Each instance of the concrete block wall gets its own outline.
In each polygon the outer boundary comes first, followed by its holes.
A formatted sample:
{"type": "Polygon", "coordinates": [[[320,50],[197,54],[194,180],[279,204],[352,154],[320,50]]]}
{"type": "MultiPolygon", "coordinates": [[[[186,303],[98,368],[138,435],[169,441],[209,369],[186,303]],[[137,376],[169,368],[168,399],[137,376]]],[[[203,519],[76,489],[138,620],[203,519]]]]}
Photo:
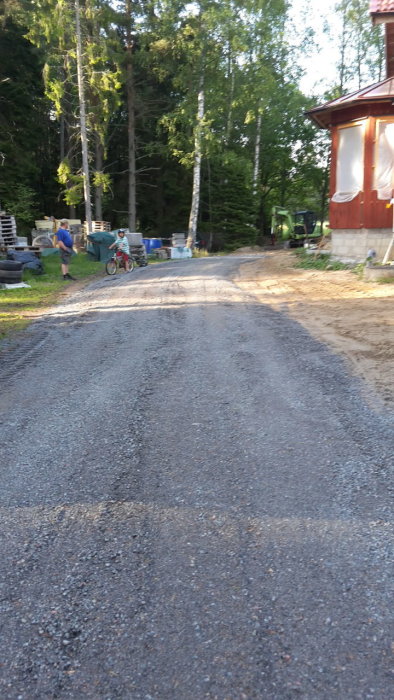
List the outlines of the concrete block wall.
{"type": "MultiPolygon", "coordinates": [[[[364,262],[370,249],[376,250],[376,261],[381,261],[385,254],[393,233],[391,229],[337,229],[332,231],[331,238],[331,254],[333,258],[345,262],[364,262]]],[[[391,254],[394,258],[394,247],[391,254]]]]}

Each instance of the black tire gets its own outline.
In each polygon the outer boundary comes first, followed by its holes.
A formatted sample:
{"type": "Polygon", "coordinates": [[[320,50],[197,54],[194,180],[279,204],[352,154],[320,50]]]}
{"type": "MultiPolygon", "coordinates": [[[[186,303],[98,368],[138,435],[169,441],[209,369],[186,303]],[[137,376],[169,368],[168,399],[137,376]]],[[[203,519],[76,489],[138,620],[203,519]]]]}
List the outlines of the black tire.
{"type": "Polygon", "coordinates": [[[0,262],[0,270],[13,271],[18,271],[22,270],[22,262],[18,261],[10,260],[3,260],[1,261],[0,262]]]}
{"type": "Polygon", "coordinates": [[[113,258],[106,263],[106,271],[108,275],[115,275],[117,271],[117,264],[115,260],[113,258]]]}
{"type": "Polygon", "coordinates": [[[15,278],[6,277],[4,276],[5,277],[0,277],[0,284],[16,284],[22,282],[22,278],[17,279],[15,278]]]}
{"type": "Polygon", "coordinates": [[[132,272],[134,268],[134,259],[131,257],[129,257],[129,272],[132,272]]]}
{"type": "Polygon", "coordinates": [[[22,271],[20,270],[0,270],[0,281],[4,281],[6,277],[8,279],[6,280],[21,281],[22,277],[22,271]]]}

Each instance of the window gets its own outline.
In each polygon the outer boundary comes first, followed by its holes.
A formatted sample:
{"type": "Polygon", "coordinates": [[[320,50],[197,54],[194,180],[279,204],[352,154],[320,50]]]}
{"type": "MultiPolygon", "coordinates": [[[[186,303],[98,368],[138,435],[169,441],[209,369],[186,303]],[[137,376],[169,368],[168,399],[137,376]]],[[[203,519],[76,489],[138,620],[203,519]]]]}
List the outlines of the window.
{"type": "Polygon", "coordinates": [[[384,121],[378,120],[377,125],[375,157],[374,184],[373,186],[377,191],[377,197],[381,200],[389,200],[393,197],[394,175],[394,122],[384,121]]]}
{"type": "Polygon", "coordinates": [[[364,123],[359,123],[354,125],[340,128],[337,159],[336,182],[336,191],[331,200],[340,203],[352,201],[359,193],[363,189],[364,171],[364,123]]]}

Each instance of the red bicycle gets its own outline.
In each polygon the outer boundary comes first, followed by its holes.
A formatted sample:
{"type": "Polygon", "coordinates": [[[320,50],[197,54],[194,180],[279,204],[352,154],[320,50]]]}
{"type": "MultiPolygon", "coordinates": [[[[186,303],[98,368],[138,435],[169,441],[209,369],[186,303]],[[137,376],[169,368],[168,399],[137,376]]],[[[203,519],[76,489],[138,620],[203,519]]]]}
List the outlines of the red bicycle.
{"type": "MultiPolygon", "coordinates": [[[[123,254],[119,251],[115,251],[111,258],[106,264],[106,271],[108,275],[115,275],[121,268],[125,269],[125,262],[123,254]]],[[[133,271],[135,262],[133,257],[129,255],[129,272],[133,271]]]]}

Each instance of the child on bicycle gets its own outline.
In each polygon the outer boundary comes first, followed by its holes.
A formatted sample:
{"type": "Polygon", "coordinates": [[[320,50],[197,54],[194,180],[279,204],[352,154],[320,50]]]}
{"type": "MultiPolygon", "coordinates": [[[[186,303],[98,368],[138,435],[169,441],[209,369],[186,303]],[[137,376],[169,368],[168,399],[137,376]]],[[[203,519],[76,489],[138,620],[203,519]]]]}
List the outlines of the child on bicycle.
{"type": "Polygon", "coordinates": [[[125,234],[125,229],[119,229],[117,235],[116,239],[113,244],[109,245],[109,249],[117,248],[116,256],[121,259],[123,259],[125,270],[126,272],[130,271],[129,262],[130,251],[129,244],[128,240],[125,234]]]}

